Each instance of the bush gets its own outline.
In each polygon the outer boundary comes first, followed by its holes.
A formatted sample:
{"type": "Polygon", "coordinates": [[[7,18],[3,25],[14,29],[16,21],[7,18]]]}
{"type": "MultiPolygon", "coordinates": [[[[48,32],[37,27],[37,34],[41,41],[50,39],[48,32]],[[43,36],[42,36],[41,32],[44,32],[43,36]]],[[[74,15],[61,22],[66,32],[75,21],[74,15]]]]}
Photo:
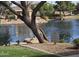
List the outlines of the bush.
{"type": "Polygon", "coordinates": [[[0,45],[4,45],[7,46],[7,45],[9,42],[9,38],[10,36],[6,34],[0,34],[0,45]]]}
{"type": "Polygon", "coordinates": [[[79,38],[78,38],[74,40],[73,39],[73,43],[75,44],[75,46],[79,48],[79,38]]]}
{"type": "Polygon", "coordinates": [[[15,16],[14,15],[10,15],[9,14],[8,19],[15,19],[15,16]]]}
{"type": "Polygon", "coordinates": [[[64,43],[64,39],[60,39],[59,43],[60,41],[60,43],[64,43]]]}
{"type": "Polygon", "coordinates": [[[46,20],[49,18],[46,16],[39,16],[42,18],[46,20]]]}

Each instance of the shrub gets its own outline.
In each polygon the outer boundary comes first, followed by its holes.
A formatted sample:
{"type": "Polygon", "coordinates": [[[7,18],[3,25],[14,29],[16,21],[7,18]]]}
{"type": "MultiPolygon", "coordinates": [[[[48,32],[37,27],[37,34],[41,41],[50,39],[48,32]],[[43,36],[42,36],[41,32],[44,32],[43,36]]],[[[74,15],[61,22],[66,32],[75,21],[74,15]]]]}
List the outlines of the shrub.
{"type": "Polygon", "coordinates": [[[59,43],[60,41],[60,43],[64,43],[64,39],[60,39],[59,43]]]}
{"type": "Polygon", "coordinates": [[[10,15],[9,17],[8,15],[8,19],[15,19],[15,16],[14,15],[10,15]]]}
{"type": "Polygon", "coordinates": [[[73,43],[75,44],[75,46],[79,48],[79,38],[78,38],[74,40],[73,39],[73,43]]]}
{"type": "Polygon", "coordinates": [[[66,39],[67,39],[71,37],[69,33],[60,33],[60,41],[58,42],[63,43],[64,43],[66,39]]]}
{"type": "Polygon", "coordinates": [[[5,45],[6,47],[9,42],[9,37],[11,37],[7,34],[0,34],[0,45],[5,45]]]}
{"type": "Polygon", "coordinates": [[[16,41],[17,43],[18,46],[20,43],[20,41],[19,40],[16,41]]]}

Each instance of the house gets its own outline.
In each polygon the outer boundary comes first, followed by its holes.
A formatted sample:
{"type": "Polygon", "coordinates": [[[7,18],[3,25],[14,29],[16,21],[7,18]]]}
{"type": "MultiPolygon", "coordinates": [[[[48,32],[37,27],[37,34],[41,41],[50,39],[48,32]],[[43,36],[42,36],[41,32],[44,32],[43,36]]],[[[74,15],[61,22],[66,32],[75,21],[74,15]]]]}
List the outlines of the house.
{"type": "MultiPolygon", "coordinates": [[[[66,15],[70,15],[72,13],[68,11],[64,11],[65,16],[66,15]]],[[[54,14],[58,14],[59,16],[60,12],[61,11],[55,11],[54,14]]],[[[60,13],[63,14],[63,12],[60,13]]]]}
{"type": "MultiPolygon", "coordinates": [[[[16,6],[13,7],[13,8],[17,13],[21,14],[22,10],[22,9],[16,6]]],[[[31,8],[27,8],[30,9],[28,11],[29,17],[31,17],[32,11],[32,9],[31,8]]],[[[15,14],[16,20],[18,18],[15,14]]]]}
{"type": "MultiPolygon", "coordinates": [[[[37,12],[36,19],[36,23],[43,23],[48,22],[40,17],[39,16],[39,12],[37,12]]],[[[21,8],[20,8],[16,6],[12,8],[18,13],[21,14],[22,11],[21,8]]],[[[29,6],[28,10],[28,14],[31,20],[32,10],[29,6]]],[[[15,19],[19,19],[18,18],[15,14],[15,19]]]]}

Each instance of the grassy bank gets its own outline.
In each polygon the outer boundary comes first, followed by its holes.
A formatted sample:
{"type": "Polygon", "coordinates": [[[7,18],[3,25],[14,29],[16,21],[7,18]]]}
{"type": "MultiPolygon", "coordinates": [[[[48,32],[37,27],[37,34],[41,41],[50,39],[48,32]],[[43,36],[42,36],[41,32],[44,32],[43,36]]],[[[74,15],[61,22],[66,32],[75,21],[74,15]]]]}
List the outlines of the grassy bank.
{"type": "Polygon", "coordinates": [[[79,15],[73,15],[71,16],[64,16],[65,19],[79,19],[79,15]]]}
{"type": "Polygon", "coordinates": [[[4,56],[3,57],[5,56],[9,57],[9,56],[13,57],[11,56],[15,57],[26,56],[24,57],[29,56],[37,56],[47,54],[39,51],[38,51],[28,48],[26,48],[18,46],[10,46],[4,47],[6,46],[0,46],[0,56],[4,56]]]}
{"type": "MultiPolygon", "coordinates": [[[[49,54],[35,50],[28,48],[26,48],[18,46],[10,46],[4,47],[6,46],[0,46],[0,57],[33,57],[44,56],[48,56],[49,54]]],[[[54,55],[53,54],[53,56],[54,56],[54,55]]]]}

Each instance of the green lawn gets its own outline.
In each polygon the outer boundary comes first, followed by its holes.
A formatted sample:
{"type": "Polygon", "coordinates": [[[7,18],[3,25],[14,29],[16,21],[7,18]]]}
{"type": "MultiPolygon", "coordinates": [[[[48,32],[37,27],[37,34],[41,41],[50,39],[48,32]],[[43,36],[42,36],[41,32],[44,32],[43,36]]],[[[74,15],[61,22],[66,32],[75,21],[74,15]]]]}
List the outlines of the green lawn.
{"type": "Polygon", "coordinates": [[[57,55],[50,55],[46,53],[35,50],[34,49],[26,48],[18,46],[0,46],[0,57],[41,57],[48,56],[46,57],[50,56],[54,56],[55,57],[57,55]]]}

